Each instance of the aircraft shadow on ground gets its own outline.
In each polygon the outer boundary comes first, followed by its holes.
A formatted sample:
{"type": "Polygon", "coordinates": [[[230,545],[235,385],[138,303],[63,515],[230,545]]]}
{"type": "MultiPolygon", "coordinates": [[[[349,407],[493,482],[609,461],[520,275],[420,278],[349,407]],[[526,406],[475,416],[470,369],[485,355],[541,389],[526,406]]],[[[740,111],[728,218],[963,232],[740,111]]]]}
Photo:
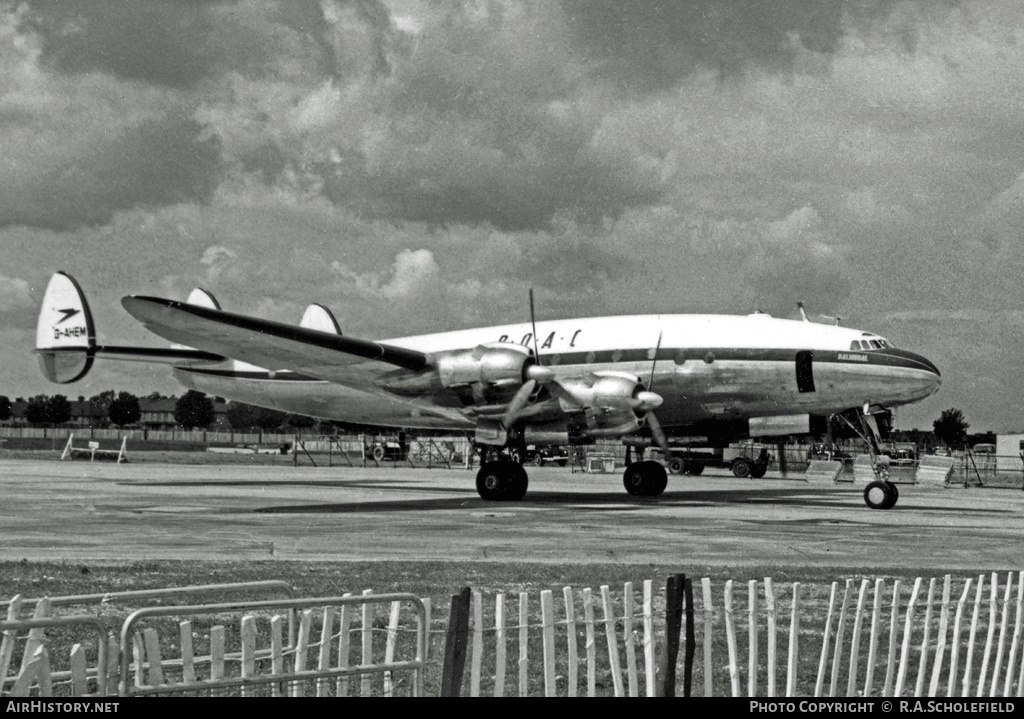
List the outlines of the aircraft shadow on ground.
{"type": "MultiPolygon", "coordinates": [[[[324,480],[233,480],[146,482],[144,486],[185,487],[307,487],[321,489],[369,489],[400,493],[404,492],[457,494],[457,497],[383,500],[356,502],[276,505],[249,510],[257,513],[332,514],[385,512],[422,512],[471,509],[513,512],[517,509],[570,507],[576,511],[601,512],[630,512],[700,505],[743,505],[788,506],[831,510],[853,507],[856,511],[875,512],[863,504],[861,487],[751,487],[747,489],[717,489],[704,487],[674,491],[670,489],[658,498],[631,497],[623,491],[567,492],[547,488],[531,489],[524,499],[516,502],[494,502],[480,499],[471,481],[460,487],[430,485],[420,480],[361,479],[354,481],[324,480]]],[[[899,503],[890,513],[908,510],[939,514],[951,513],[980,516],[1005,514],[1009,509],[965,509],[952,502],[945,506],[914,504],[913,487],[901,491],[899,503]]]]}
{"type": "MultiPolygon", "coordinates": [[[[524,499],[514,502],[487,501],[480,499],[473,488],[457,489],[434,488],[445,493],[458,492],[464,496],[439,498],[380,500],[361,502],[275,505],[254,509],[255,513],[288,514],[332,514],[390,512],[425,512],[451,510],[487,510],[495,512],[511,512],[534,509],[563,509],[580,512],[602,513],[651,511],[707,505],[723,506],[740,505],[788,506],[834,511],[848,509],[872,513],[880,511],[870,509],[864,505],[859,490],[822,490],[818,493],[808,489],[693,490],[674,492],[669,491],[656,498],[631,497],[622,492],[564,492],[556,490],[531,490],[524,499]]],[[[904,493],[897,508],[887,512],[897,517],[900,509],[928,512],[987,515],[1002,514],[1003,510],[965,510],[959,506],[940,507],[916,505],[904,493]]],[[[418,485],[417,491],[430,491],[429,487],[418,485]]]]}

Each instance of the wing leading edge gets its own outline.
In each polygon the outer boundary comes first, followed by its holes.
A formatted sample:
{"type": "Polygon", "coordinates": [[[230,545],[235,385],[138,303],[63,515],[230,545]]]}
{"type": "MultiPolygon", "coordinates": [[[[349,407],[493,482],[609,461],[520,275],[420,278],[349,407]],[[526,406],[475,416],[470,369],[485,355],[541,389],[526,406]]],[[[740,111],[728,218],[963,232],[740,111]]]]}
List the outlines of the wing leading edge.
{"type": "Polygon", "coordinates": [[[171,341],[246,362],[272,370],[285,369],[329,381],[366,387],[366,375],[356,370],[357,366],[373,361],[416,371],[428,366],[429,360],[426,354],[417,351],[298,326],[291,325],[155,297],[131,296],[122,299],[122,306],[153,333],[171,341]]]}

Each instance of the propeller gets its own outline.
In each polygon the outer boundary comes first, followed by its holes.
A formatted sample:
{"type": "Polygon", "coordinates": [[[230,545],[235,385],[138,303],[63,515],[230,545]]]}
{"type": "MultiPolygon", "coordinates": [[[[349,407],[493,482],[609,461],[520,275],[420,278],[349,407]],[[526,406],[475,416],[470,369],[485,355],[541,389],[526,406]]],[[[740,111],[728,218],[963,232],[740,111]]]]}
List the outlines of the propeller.
{"type": "MultiPolygon", "coordinates": [[[[534,295],[532,287],[529,292],[530,315],[535,359],[536,363],[528,366],[524,372],[524,382],[509,402],[501,418],[501,425],[508,431],[522,415],[538,385],[547,385],[551,393],[573,405],[582,407],[587,401],[558,382],[552,369],[543,365],[543,360],[539,352],[536,327],[534,295]]],[[[651,390],[650,386],[653,382],[657,358],[662,338],[660,333],[652,359],[651,376],[647,389],[637,392],[635,396],[626,400],[630,409],[644,416],[651,430],[654,440],[663,451],[668,451],[668,442],[664,431],[653,411],[663,404],[663,398],[651,390]]]]}
{"type": "Polygon", "coordinates": [[[537,341],[533,289],[529,288],[529,299],[532,334],[536,364],[528,366],[525,372],[525,380],[522,386],[513,397],[501,419],[501,424],[506,430],[511,428],[521,415],[538,385],[550,383],[555,377],[553,370],[543,366],[539,352],[537,341]]]}
{"type": "Polygon", "coordinates": [[[525,371],[526,379],[522,386],[513,397],[501,419],[501,425],[507,429],[512,427],[528,403],[538,384],[545,384],[554,380],[554,373],[551,369],[538,365],[531,365],[525,371]]]}

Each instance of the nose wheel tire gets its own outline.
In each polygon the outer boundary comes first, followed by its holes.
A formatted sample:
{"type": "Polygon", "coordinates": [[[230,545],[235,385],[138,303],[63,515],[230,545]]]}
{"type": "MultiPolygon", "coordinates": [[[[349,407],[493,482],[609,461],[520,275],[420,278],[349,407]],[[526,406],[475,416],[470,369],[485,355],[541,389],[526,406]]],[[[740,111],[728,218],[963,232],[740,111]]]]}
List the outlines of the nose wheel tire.
{"type": "Polygon", "coordinates": [[[482,499],[490,501],[519,501],[525,496],[528,486],[528,475],[521,465],[508,461],[492,461],[484,464],[478,472],[476,482],[478,493],[482,499]]]}
{"type": "Polygon", "coordinates": [[[629,466],[624,473],[623,478],[624,487],[631,496],[658,496],[662,494],[667,486],[668,477],[665,469],[660,463],[652,461],[636,462],[629,466]]]}
{"type": "Polygon", "coordinates": [[[871,509],[891,509],[897,502],[899,494],[895,485],[889,482],[873,481],[866,486],[864,492],[864,501],[871,509]]]}

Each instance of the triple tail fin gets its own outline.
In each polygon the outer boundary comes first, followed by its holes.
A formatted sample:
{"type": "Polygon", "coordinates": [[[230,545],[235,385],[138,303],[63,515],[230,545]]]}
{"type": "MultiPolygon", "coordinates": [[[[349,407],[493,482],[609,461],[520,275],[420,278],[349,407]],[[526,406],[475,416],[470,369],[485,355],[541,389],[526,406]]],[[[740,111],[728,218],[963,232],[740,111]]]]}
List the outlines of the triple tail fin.
{"type": "Polygon", "coordinates": [[[299,326],[303,328],[316,330],[338,335],[342,334],[339,324],[331,311],[321,304],[312,304],[307,307],[304,313],[299,326]]]}
{"type": "MultiPolygon", "coordinates": [[[[36,352],[43,375],[50,381],[59,384],[73,383],[86,376],[97,357],[103,358],[166,364],[220,362],[226,358],[218,354],[181,347],[164,348],[113,346],[97,346],[95,324],[87,301],[79,283],[70,275],[61,271],[52,276],[46,289],[37,323],[36,352]]],[[[219,309],[216,300],[210,293],[197,288],[190,296],[191,303],[212,309],[219,309]]]]}

